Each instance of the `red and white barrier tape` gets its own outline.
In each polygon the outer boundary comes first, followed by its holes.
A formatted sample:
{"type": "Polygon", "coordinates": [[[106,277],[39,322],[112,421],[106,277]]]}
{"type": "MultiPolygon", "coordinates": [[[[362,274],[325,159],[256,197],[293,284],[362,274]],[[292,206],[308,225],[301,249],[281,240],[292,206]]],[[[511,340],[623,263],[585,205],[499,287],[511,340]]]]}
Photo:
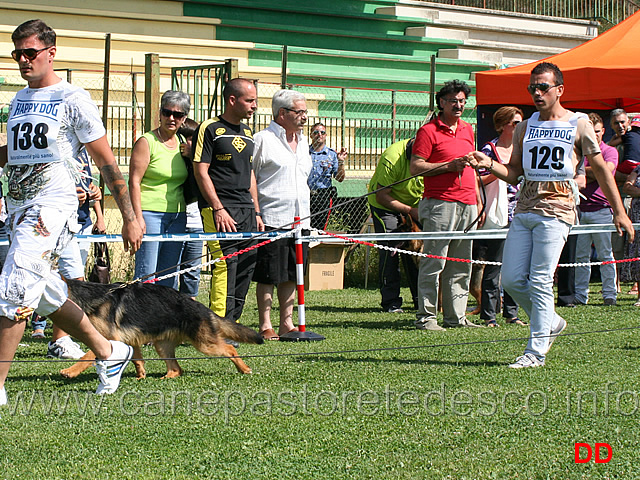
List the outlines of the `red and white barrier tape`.
{"type": "Polygon", "coordinates": [[[284,232],[274,237],[271,237],[263,241],[251,246],[232,253],[192,267],[187,268],[161,276],[146,280],[142,283],[155,283],[159,281],[181,275],[183,273],[197,270],[216,263],[245,253],[277,240],[294,235],[296,230],[295,229],[290,231],[284,232]]]}

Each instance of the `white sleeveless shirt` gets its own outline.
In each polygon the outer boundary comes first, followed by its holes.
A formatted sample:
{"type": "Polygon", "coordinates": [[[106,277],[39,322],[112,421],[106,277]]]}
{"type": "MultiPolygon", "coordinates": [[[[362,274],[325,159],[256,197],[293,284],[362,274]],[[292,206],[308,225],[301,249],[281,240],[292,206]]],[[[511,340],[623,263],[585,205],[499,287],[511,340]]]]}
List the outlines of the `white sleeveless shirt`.
{"type": "Polygon", "coordinates": [[[522,147],[522,163],[525,179],[532,181],[562,181],[574,179],[575,172],[573,161],[574,144],[576,136],[578,119],[586,117],[585,113],[574,113],[568,121],[551,120],[542,122],[539,118],[539,112],[535,112],[528,120],[522,147]]]}

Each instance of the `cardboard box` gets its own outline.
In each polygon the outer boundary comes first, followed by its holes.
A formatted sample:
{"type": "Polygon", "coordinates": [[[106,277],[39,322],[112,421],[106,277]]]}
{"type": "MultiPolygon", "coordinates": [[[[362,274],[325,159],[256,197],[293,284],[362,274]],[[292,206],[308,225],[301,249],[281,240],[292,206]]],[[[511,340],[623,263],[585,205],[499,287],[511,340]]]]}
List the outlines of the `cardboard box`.
{"type": "Polygon", "coordinates": [[[315,245],[310,245],[307,270],[305,274],[305,290],[321,290],[342,289],[344,280],[345,243],[336,243],[326,244],[320,243],[315,245]]]}

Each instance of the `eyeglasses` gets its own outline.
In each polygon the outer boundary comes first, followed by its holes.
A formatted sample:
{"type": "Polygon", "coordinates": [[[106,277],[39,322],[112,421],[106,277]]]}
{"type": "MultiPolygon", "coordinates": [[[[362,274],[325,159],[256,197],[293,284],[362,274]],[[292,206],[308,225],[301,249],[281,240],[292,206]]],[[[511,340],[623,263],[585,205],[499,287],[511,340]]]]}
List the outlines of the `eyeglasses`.
{"type": "Polygon", "coordinates": [[[511,122],[510,121],[510,125],[514,126],[514,127],[518,125],[521,122],[519,121],[515,120],[511,122]]]}
{"type": "Polygon", "coordinates": [[[551,88],[557,87],[563,84],[551,85],[547,83],[538,83],[536,84],[531,84],[527,86],[527,90],[531,95],[535,94],[536,90],[538,90],[544,94],[551,88]]]}
{"type": "Polygon", "coordinates": [[[465,98],[459,99],[455,98],[451,99],[444,98],[444,100],[448,103],[452,105],[456,105],[458,104],[465,105],[467,101],[467,99],[465,98]]]}
{"type": "Polygon", "coordinates": [[[41,52],[49,49],[54,46],[49,46],[41,49],[28,48],[26,49],[17,49],[12,51],[11,54],[12,57],[17,63],[23,55],[28,61],[33,61],[41,52]]]}
{"type": "Polygon", "coordinates": [[[326,135],[326,131],[322,130],[316,130],[312,132],[312,135],[326,135]]]}
{"type": "Polygon", "coordinates": [[[164,108],[161,109],[161,114],[166,117],[168,118],[172,116],[172,114],[174,118],[178,120],[181,119],[187,115],[184,112],[180,111],[176,111],[164,108]]]}
{"type": "Polygon", "coordinates": [[[304,109],[296,110],[290,108],[282,107],[283,108],[288,111],[292,112],[297,116],[301,116],[305,115],[306,116],[308,112],[308,110],[302,110],[304,109]]]}

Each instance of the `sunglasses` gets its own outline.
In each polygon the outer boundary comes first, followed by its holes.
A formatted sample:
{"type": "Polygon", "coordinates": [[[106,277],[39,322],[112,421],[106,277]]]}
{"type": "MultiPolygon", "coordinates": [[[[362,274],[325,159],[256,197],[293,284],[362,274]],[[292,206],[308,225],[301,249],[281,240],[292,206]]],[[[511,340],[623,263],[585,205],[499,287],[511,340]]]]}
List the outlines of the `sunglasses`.
{"type": "Polygon", "coordinates": [[[177,120],[181,119],[187,115],[184,112],[180,111],[176,111],[164,108],[161,109],[161,114],[166,117],[168,118],[172,116],[177,120]]]}
{"type": "Polygon", "coordinates": [[[546,92],[551,88],[557,87],[563,84],[551,85],[547,83],[538,83],[536,84],[531,84],[527,86],[527,90],[531,95],[535,94],[536,90],[540,90],[539,91],[544,94],[546,92]]]}
{"type": "Polygon", "coordinates": [[[45,47],[41,49],[28,48],[24,49],[17,49],[12,51],[11,54],[12,57],[17,63],[23,55],[28,61],[33,61],[41,52],[52,48],[52,46],[48,46],[50,47],[45,47]]]}
{"type": "Polygon", "coordinates": [[[316,130],[312,132],[312,134],[317,135],[326,135],[326,131],[322,130],[316,130]]]}

